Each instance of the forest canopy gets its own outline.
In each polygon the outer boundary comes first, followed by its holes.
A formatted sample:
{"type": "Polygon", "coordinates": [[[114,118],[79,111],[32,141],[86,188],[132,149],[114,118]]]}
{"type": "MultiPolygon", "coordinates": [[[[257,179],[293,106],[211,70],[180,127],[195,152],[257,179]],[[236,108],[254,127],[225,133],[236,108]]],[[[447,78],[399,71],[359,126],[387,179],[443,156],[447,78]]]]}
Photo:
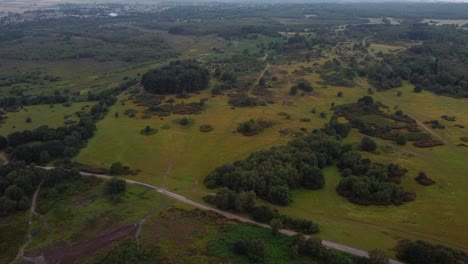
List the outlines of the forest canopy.
{"type": "Polygon", "coordinates": [[[141,83],[147,92],[158,94],[179,94],[185,92],[194,92],[208,88],[210,77],[210,73],[208,69],[194,60],[189,60],[179,61],[170,62],[170,64],[157,69],[150,70],[143,75],[142,78],[141,83]]]}

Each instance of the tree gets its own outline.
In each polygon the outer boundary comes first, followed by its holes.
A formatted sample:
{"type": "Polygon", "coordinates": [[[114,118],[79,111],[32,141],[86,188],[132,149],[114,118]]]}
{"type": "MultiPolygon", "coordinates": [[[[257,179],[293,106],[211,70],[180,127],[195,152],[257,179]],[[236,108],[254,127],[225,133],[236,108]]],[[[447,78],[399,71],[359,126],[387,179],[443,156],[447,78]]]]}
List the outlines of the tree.
{"type": "Polygon", "coordinates": [[[421,86],[415,86],[413,90],[415,93],[421,93],[423,89],[422,88],[421,86]]]}
{"type": "Polygon", "coordinates": [[[384,251],[378,249],[374,249],[374,250],[369,251],[369,264],[387,264],[389,263],[389,259],[386,255],[384,251]]]}
{"type": "Polygon", "coordinates": [[[282,226],[282,221],[280,219],[276,218],[275,218],[270,221],[270,225],[272,232],[273,235],[275,235],[279,234],[279,229],[280,231],[283,227],[282,226]]]}
{"type": "Polygon", "coordinates": [[[16,201],[12,200],[8,197],[4,195],[5,196],[0,197],[0,215],[5,216],[12,212],[16,209],[16,201]]]}
{"type": "Polygon", "coordinates": [[[0,150],[6,148],[8,144],[7,138],[3,136],[0,136],[0,150]]]}
{"type": "Polygon", "coordinates": [[[24,195],[24,190],[15,185],[10,185],[5,191],[5,195],[12,200],[17,201],[19,201],[24,195]]]}
{"type": "Polygon", "coordinates": [[[266,82],[264,78],[265,77],[261,77],[259,80],[259,86],[263,88],[266,86],[266,82]]]}
{"type": "Polygon", "coordinates": [[[405,135],[401,134],[397,136],[396,139],[396,143],[399,145],[405,145],[407,142],[407,137],[405,135]]]}
{"type": "Polygon", "coordinates": [[[255,208],[254,207],[252,214],[253,219],[259,222],[267,223],[271,221],[272,220],[274,216],[274,212],[273,211],[270,207],[266,206],[260,206],[255,208]]]}
{"type": "Polygon", "coordinates": [[[190,121],[187,117],[183,117],[180,121],[180,125],[185,126],[187,126],[188,125],[190,121]]]}
{"type": "Polygon", "coordinates": [[[324,185],[325,182],[324,177],[322,172],[319,168],[306,165],[301,171],[302,175],[302,184],[305,188],[310,189],[321,189],[324,185]]]}
{"type": "Polygon", "coordinates": [[[124,192],[126,191],[126,181],[124,180],[113,177],[113,178],[106,183],[106,193],[113,196],[124,192]]]}
{"type": "Polygon", "coordinates": [[[361,141],[361,142],[360,146],[362,150],[369,152],[376,150],[377,146],[376,142],[372,140],[372,139],[368,137],[364,137],[361,141]]]}
{"type": "Polygon", "coordinates": [[[32,118],[31,117],[27,117],[26,119],[26,123],[31,123],[32,122],[32,118]]]}
{"type": "Polygon", "coordinates": [[[370,96],[363,96],[362,98],[358,99],[358,103],[364,104],[364,105],[368,106],[374,104],[374,99],[370,96]]]}
{"type": "Polygon", "coordinates": [[[340,91],[337,93],[337,97],[343,97],[343,93],[344,92],[340,91]]]}
{"type": "Polygon", "coordinates": [[[111,165],[109,172],[112,175],[120,175],[127,174],[128,172],[128,167],[124,166],[121,162],[116,162],[111,165]]]}
{"type": "Polygon", "coordinates": [[[50,156],[47,150],[44,150],[40,152],[40,162],[43,163],[48,163],[50,160],[50,156]]]}

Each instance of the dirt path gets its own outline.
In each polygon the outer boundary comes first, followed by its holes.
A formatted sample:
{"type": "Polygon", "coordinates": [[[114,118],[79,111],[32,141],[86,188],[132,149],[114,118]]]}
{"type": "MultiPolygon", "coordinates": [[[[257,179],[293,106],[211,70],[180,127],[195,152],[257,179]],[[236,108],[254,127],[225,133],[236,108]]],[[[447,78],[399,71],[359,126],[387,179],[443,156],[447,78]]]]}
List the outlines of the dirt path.
{"type": "MultiPolygon", "coordinates": [[[[249,95],[247,96],[251,96],[253,90],[259,82],[262,77],[263,77],[265,73],[269,68],[270,66],[267,62],[266,65],[264,69],[261,72],[259,76],[256,80],[252,85],[249,90],[247,94],[249,95]]],[[[265,62],[268,56],[268,55],[266,52],[265,55],[261,60],[265,62]]]]}
{"type": "MultiPolygon", "coordinates": [[[[240,222],[247,223],[266,228],[270,228],[270,226],[244,217],[227,212],[196,202],[185,197],[169,191],[165,189],[148,184],[128,179],[124,179],[127,183],[142,186],[147,188],[152,189],[163,195],[170,197],[179,201],[193,206],[203,210],[212,211],[221,215],[227,218],[236,220],[240,222]]],[[[335,243],[330,241],[322,240],[322,244],[327,247],[355,255],[357,256],[368,257],[368,252],[358,249],[349,247],[341,244],[335,243]]],[[[113,176],[103,175],[98,175],[89,173],[81,172],[81,175],[86,176],[92,176],[103,179],[111,179],[113,176]]],[[[290,230],[282,229],[281,228],[280,233],[290,236],[294,236],[298,233],[290,230]]],[[[393,264],[400,264],[401,262],[395,260],[391,260],[390,263],[393,264]]],[[[54,167],[40,167],[49,170],[54,169],[54,167]]]]}
{"type": "Polygon", "coordinates": [[[36,209],[36,205],[37,199],[42,183],[42,181],[38,186],[33,196],[33,198],[31,202],[31,205],[29,217],[29,222],[28,220],[29,225],[28,229],[27,238],[26,242],[21,246],[18,253],[16,257],[10,264],[16,263],[19,259],[24,259],[24,251],[27,246],[31,243],[32,239],[32,230],[33,216],[36,215],[40,215],[34,210],[36,209]]]}

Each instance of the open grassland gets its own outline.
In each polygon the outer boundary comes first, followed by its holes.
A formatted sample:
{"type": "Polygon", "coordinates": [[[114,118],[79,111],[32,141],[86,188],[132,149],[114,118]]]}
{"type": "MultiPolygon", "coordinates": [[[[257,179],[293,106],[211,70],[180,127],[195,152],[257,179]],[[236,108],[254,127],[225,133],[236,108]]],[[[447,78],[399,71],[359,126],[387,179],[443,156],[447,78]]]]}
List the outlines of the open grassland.
{"type": "Polygon", "coordinates": [[[75,113],[82,110],[83,106],[86,111],[95,103],[91,102],[76,102],[71,104],[68,108],[60,104],[57,104],[52,107],[48,105],[40,105],[26,106],[17,112],[9,112],[4,115],[9,118],[4,120],[4,123],[0,124],[0,135],[6,136],[13,132],[27,130],[32,130],[40,126],[45,125],[54,128],[64,126],[64,122],[67,120],[71,120],[78,121],[78,118],[75,113]],[[31,122],[27,124],[26,119],[31,117],[31,122]]]}
{"type": "MultiPolygon", "coordinates": [[[[136,178],[157,185],[164,186],[182,193],[187,193],[200,199],[206,192],[202,179],[216,167],[228,162],[243,158],[254,151],[275,145],[284,144],[292,138],[290,136],[282,137],[278,131],[285,129],[298,132],[304,127],[309,133],[312,129],[321,127],[329,120],[318,117],[320,112],[327,112],[331,117],[330,104],[333,100],[337,103],[352,102],[365,92],[361,89],[339,88],[335,87],[323,88],[318,87],[311,95],[288,96],[289,88],[286,80],[287,76],[278,76],[283,85],[276,87],[273,82],[271,89],[276,99],[276,103],[272,105],[232,109],[227,103],[228,99],[227,95],[211,98],[207,91],[182,101],[189,102],[197,102],[202,98],[210,98],[206,103],[206,110],[199,115],[190,116],[194,121],[194,125],[186,127],[175,124],[174,120],[183,117],[177,114],[162,118],[140,119],[144,108],[133,105],[129,100],[124,105],[118,104],[112,107],[108,116],[98,123],[98,132],[90,141],[88,147],[82,150],[76,160],[82,162],[107,167],[114,162],[119,161],[142,171],[136,178]],[[235,132],[239,123],[256,118],[268,119],[276,123],[273,127],[265,129],[262,135],[247,137],[235,132]],[[158,134],[151,136],[142,136],[139,132],[147,125],[158,129],[169,125],[171,129],[160,129],[158,134]],[[199,132],[199,125],[209,124],[215,127],[213,131],[206,133],[199,132]],[[122,114],[127,109],[135,109],[139,111],[136,118],[130,118],[122,114]],[[290,120],[277,114],[283,112],[291,115],[290,120]],[[339,98],[335,94],[343,89],[344,96],[339,98]],[[301,122],[302,118],[310,118],[310,122],[301,122]],[[119,112],[119,118],[114,117],[115,112],[119,112]],[[316,113],[310,113],[315,107],[316,113]]],[[[291,83],[305,76],[289,76],[291,83]]],[[[318,76],[312,75],[311,81],[318,76]]],[[[177,104],[182,99],[175,99],[177,104]]],[[[298,68],[302,65],[293,65],[298,68]]],[[[121,99],[127,98],[124,94],[121,99]]]]}
{"type": "MultiPolygon", "coordinates": [[[[141,173],[133,178],[168,188],[199,201],[210,191],[203,186],[203,178],[217,166],[243,158],[253,151],[285,143],[292,137],[281,137],[278,131],[282,129],[319,128],[328,121],[317,116],[323,111],[331,115],[330,103],[340,104],[352,102],[368,93],[366,88],[325,87],[317,83],[321,79],[314,73],[305,75],[300,73],[309,63],[297,63],[288,67],[288,74],[278,74],[278,86],[271,84],[277,103],[263,107],[230,109],[225,95],[208,99],[206,110],[199,115],[191,116],[195,123],[189,127],[182,127],[172,121],[182,116],[174,115],[162,118],[138,119],[143,110],[127,101],[125,106],[118,104],[112,108],[109,115],[98,124],[98,132],[76,159],[81,162],[107,167],[115,161],[121,161],[135,169],[142,169],[141,173]],[[235,132],[237,124],[251,118],[264,118],[279,122],[258,136],[246,137],[235,132]],[[289,86],[302,78],[310,80],[315,88],[311,95],[288,96],[289,86]],[[143,136],[138,133],[147,125],[158,128],[168,124],[171,129],[161,129],[155,136],[143,136]],[[134,118],[123,116],[122,112],[129,108],[137,109],[141,112],[134,118]],[[201,124],[211,124],[215,129],[208,133],[201,133],[198,129],[201,124]],[[287,112],[293,118],[287,119],[276,114],[280,112],[287,112]],[[336,97],[337,91],[343,91],[344,97],[336,97]],[[310,122],[299,122],[304,117],[311,118],[310,122]],[[114,118],[114,112],[120,112],[119,118],[114,118]],[[311,108],[316,108],[316,114],[311,113],[311,108]]],[[[326,188],[319,191],[297,191],[294,195],[294,204],[279,210],[292,216],[313,219],[321,225],[321,238],[352,245],[362,249],[385,248],[392,254],[391,249],[400,238],[416,238],[430,240],[461,248],[466,250],[466,213],[463,209],[466,196],[463,191],[468,185],[464,163],[466,159],[466,151],[454,145],[464,130],[456,127],[448,127],[443,131],[436,131],[453,142],[445,146],[431,149],[419,149],[410,145],[385,147],[377,154],[369,155],[373,160],[400,163],[409,170],[408,175],[403,181],[404,188],[418,194],[416,201],[399,206],[380,207],[374,206],[359,206],[350,203],[336,193],[335,188],[341,176],[334,167],[326,169],[326,188]],[[424,170],[438,183],[430,188],[419,185],[413,180],[419,170],[424,170]],[[433,228],[441,225],[448,228],[433,228]]],[[[436,96],[427,92],[416,94],[410,93],[411,87],[405,86],[401,97],[396,96],[397,90],[374,94],[375,98],[393,108],[393,101],[405,112],[418,119],[433,119],[444,114],[457,116],[457,123],[468,123],[465,119],[468,114],[460,112],[465,101],[457,99],[436,96]]],[[[361,136],[354,131],[346,141],[357,144],[361,136]]],[[[194,101],[209,97],[208,93],[204,92],[185,101],[194,101]]],[[[275,75],[284,66],[275,66],[270,69],[275,75]]],[[[382,147],[393,142],[377,140],[382,147]]]]}

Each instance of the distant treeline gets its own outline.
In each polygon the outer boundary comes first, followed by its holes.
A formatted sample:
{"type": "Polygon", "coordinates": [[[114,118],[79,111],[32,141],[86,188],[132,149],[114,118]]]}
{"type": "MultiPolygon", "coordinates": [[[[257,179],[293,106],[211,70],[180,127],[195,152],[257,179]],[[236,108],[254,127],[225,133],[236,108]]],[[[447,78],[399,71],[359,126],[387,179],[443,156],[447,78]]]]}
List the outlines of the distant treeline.
{"type": "Polygon", "coordinates": [[[383,60],[367,67],[360,72],[367,75],[371,84],[378,89],[388,89],[402,86],[402,81],[407,80],[418,87],[417,91],[427,90],[438,94],[468,98],[468,72],[465,67],[468,62],[468,52],[466,48],[468,44],[468,31],[454,26],[431,26],[419,24],[416,25],[404,25],[396,27],[377,25],[371,25],[348,27],[347,34],[354,37],[373,35],[372,39],[376,41],[395,42],[402,41],[422,41],[422,45],[414,45],[407,50],[394,55],[382,55],[383,60]]]}
{"type": "Polygon", "coordinates": [[[157,69],[150,70],[143,75],[141,82],[145,90],[151,93],[162,94],[179,94],[185,92],[194,92],[208,88],[210,77],[210,71],[195,60],[186,60],[184,61],[174,61],[167,65],[157,69]]]}

